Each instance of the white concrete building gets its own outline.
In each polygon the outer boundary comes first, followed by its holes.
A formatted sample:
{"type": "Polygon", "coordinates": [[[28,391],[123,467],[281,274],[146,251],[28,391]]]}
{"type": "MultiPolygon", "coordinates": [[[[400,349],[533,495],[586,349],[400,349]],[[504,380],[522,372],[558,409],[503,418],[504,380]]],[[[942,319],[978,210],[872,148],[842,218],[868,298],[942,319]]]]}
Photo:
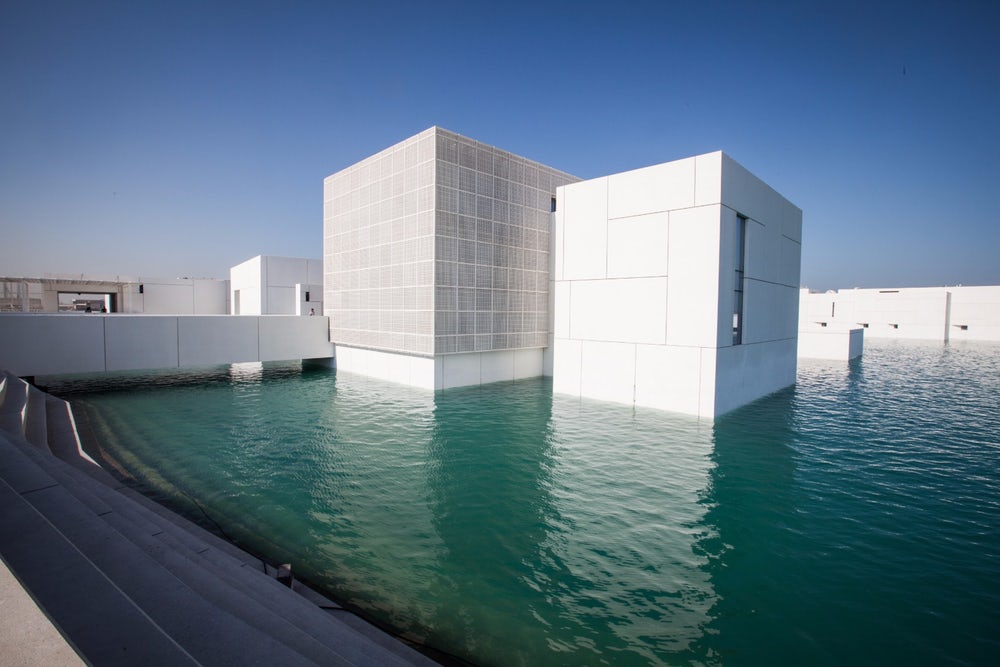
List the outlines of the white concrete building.
{"type": "Polygon", "coordinates": [[[553,254],[554,330],[553,389],[558,392],[711,417],[795,383],[802,212],[723,153],[718,152],[564,186],[558,190],[553,254]]]}
{"type": "Polygon", "coordinates": [[[0,312],[17,312],[56,313],[72,309],[73,300],[95,301],[94,312],[100,311],[98,303],[103,304],[109,313],[144,314],[177,314],[192,315],[225,314],[229,312],[229,280],[203,278],[157,278],[116,275],[46,274],[42,277],[0,277],[0,312]]]}
{"type": "Polygon", "coordinates": [[[331,340],[337,345],[337,367],[431,389],[437,389],[541,375],[549,333],[549,241],[551,214],[557,186],[577,180],[568,174],[439,128],[433,127],[324,179],[324,214],[325,312],[331,319],[331,340]]]}
{"type": "Polygon", "coordinates": [[[258,255],[230,269],[231,303],[231,314],[240,315],[288,314],[299,315],[321,314],[323,310],[323,262],[319,259],[311,259],[258,255]]]}
{"type": "Polygon", "coordinates": [[[555,391],[712,417],[794,382],[802,212],[721,152],[579,183],[572,176],[438,128],[432,128],[325,179],[324,225],[325,301],[339,368],[433,389],[553,374],[555,391]]]}
{"type": "Polygon", "coordinates": [[[818,293],[802,289],[800,295],[800,331],[832,330],[837,331],[861,327],[866,338],[934,340],[943,342],[963,340],[1000,341],[1000,286],[954,286],[950,287],[917,288],[848,289],[818,293]]]}

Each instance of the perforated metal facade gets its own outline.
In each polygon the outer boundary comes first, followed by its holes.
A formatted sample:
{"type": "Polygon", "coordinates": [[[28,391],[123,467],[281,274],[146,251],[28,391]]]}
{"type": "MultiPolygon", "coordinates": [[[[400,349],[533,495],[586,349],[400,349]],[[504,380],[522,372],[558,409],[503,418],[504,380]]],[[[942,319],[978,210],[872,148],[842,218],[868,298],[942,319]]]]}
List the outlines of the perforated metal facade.
{"type": "Polygon", "coordinates": [[[324,184],[324,249],[326,314],[331,317],[331,340],[339,344],[418,355],[446,354],[546,347],[548,334],[549,244],[552,203],[558,186],[579,180],[567,174],[440,128],[431,128],[327,178],[324,184]]]}

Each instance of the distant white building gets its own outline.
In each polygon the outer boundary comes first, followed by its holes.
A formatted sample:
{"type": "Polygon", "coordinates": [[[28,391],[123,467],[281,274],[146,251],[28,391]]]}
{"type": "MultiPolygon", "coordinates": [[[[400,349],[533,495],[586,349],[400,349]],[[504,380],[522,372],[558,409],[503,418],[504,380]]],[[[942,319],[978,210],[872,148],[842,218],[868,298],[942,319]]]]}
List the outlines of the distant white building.
{"type": "Polygon", "coordinates": [[[237,315],[290,314],[298,315],[323,314],[322,286],[323,260],[259,255],[230,268],[231,313],[237,315]]]}
{"type": "Polygon", "coordinates": [[[552,374],[555,391],[712,417],[795,382],[802,212],[721,152],[579,183],[570,175],[439,128],[431,128],[324,180],[324,297],[339,368],[433,389],[552,374]]]}
{"type": "Polygon", "coordinates": [[[75,302],[91,304],[94,312],[99,312],[102,306],[110,313],[143,314],[187,314],[191,315],[222,314],[228,313],[229,281],[224,279],[194,278],[161,278],[75,274],[46,274],[42,277],[0,277],[0,312],[22,312],[51,313],[81,310],[73,307],[75,302]]]}
{"type": "Polygon", "coordinates": [[[802,289],[800,295],[800,331],[863,329],[865,338],[931,340],[943,342],[965,340],[1000,341],[1000,286],[955,286],[951,287],[917,288],[846,289],[817,292],[802,289]]]}

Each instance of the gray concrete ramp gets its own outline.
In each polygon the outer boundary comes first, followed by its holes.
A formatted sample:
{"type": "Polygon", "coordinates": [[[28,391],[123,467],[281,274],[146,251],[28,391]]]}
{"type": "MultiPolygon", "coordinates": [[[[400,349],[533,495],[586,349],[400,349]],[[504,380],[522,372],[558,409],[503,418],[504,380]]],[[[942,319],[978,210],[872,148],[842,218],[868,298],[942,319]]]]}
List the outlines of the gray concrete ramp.
{"type": "MultiPolygon", "coordinates": [[[[268,575],[274,568],[124,487],[80,452],[76,430],[62,402],[26,386],[8,374],[0,377],[0,407],[6,430],[0,430],[0,557],[67,642],[88,663],[98,665],[138,664],[147,665],[432,665],[437,663],[345,611],[332,615],[320,607],[340,608],[311,590],[301,596],[268,575]]],[[[4,626],[18,619],[2,618],[4,626]]]]}

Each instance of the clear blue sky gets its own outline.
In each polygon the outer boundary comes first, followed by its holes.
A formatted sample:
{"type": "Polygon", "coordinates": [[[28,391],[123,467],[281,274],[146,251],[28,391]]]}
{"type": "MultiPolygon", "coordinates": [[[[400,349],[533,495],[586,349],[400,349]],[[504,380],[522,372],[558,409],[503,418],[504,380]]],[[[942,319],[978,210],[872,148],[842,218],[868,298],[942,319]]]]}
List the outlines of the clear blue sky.
{"type": "Polygon", "coordinates": [[[994,1],[904,2],[431,2],[60,2],[5,0],[0,10],[0,275],[37,275],[47,272],[115,273],[155,277],[193,276],[226,277],[230,266],[257,254],[322,256],[322,178],[434,124],[587,178],[722,149],[804,210],[803,285],[815,288],[1000,283],[1000,3],[994,1]]]}

